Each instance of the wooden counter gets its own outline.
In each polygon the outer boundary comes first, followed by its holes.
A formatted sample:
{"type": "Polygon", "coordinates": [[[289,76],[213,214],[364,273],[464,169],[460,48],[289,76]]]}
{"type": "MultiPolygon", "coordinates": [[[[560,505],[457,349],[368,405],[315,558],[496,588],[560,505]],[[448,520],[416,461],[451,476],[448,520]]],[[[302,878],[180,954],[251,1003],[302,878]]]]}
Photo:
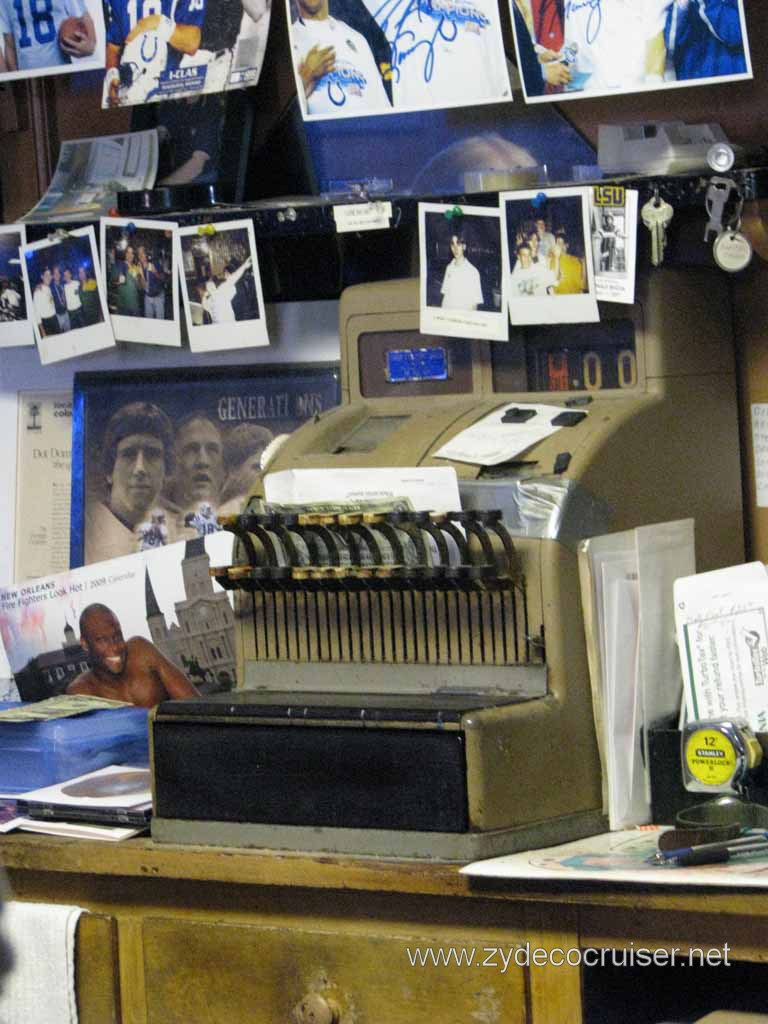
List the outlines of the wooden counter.
{"type": "MultiPolygon", "coordinates": [[[[638,886],[556,885],[489,882],[462,877],[456,865],[255,850],[167,846],[143,838],[112,845],[14,833],[0,838],[0,860],[7,870],[15,898],[79,904],[95,916],[82,926],[78,961],[78,988],[82,1024],[198,1024],[279,1024],[333,1021],[334,1003],[339,1024],[473,1024],[573,1024],[604,1020],[600,991],[590,1009],[584,968],[577,965],[525,965],[524,949],[566,950],[647,948],[653,950],[730,947],[730,960],[758,964],[768,960],[768,894],[760,891],[645,890],[638,886]],[[411,965],[422,954],[427,965],[411,965]]],[[[702,968],[695,974],[697,991],[707,984],[702,968]]],[[[634,1019],[623,1010],[614,1021],[629,1024],[634,1019]]],[[[626,968],[627,986],[639,976],[626,968]]]]}

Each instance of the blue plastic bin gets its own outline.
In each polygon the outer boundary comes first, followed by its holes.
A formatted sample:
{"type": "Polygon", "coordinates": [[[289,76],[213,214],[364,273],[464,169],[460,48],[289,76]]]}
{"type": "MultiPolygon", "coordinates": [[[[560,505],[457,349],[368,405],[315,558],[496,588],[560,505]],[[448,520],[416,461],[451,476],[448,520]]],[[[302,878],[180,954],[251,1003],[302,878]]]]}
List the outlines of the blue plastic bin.
{"type": "MultiPolygon", "coordinates": [[[[148,709],[140,707],[127,707],[108,710],[98,710],[76,716],[40,722],[21,723],[0,721],[0,793],[17,793],[49,785],[75,777],[111,764],[124,764],[147,767],[149,763],[148,736],[148,709]]],[[[17,703],[0,702],[0,709],[21,705],[17,703]]]]}

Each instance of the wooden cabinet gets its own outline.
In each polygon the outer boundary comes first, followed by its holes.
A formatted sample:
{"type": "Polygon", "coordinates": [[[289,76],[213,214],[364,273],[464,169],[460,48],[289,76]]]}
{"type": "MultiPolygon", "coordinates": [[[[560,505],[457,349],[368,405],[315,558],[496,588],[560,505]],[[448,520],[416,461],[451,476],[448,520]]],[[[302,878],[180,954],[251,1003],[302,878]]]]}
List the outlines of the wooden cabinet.
{"type": "Polygon", "coordinates": [[[91,912],[81,919],[77,965],[77,986],[82,1024],[455,1024],[634,1024],[676,1019],[673,1010],[687,999],[698,1015],[716,1008],[758,1009],[768,980],[768,893],[646,891],[630,888],[472,883],[453,865],[212,848],[158,846],[150,840],[135,840],[116,846],[13,834],[0,839],[0,861],[6,866],[15,898],[78,904],[91,912]],[[726,942],[737,966],[720,971],[721,989],[704,969],[675,980],[677,1001],[659,1002],[652,991],[656,975],[624,967],[612,982],[609,968],[585,968],[576,962],[585,950],[721,948],[726,942]]]}
{"type": "MultiPolygon", "coordinates": [[[[277,925],[214,922],[210,920],[149,917],[143,921],[143,951],[147,1017],[151,1024],[187,1024],[198,1019],[215,1024],[271,1024],[295,1019],[303,1024],[320,1024],[324,1008],[336,1013],[338,1024],[368,1021],[384,1024],[405,1024],[432,1016],[438,1021],[502,1021],[506,1024],[526,1024],[524,970],[513,966],[505,976],[493,971],[480,980],[471,966],[419,969],[408,966],[407,950],[446,948],[433,931],[410,922],[392,928],[379,921],[308,919],[306,923],[283,920],[277,925]],[[204,1006],[205,1016],[195,1016],[204,1006]]],[[[491,938],[472,935],[468,943],[491,946],[491,938]]]]}
{"type": "Polygon", "coordinates": [[[117,922],[110,914],[82,914],[78,922],[75,949],[75,973],[79,1020],[79,1024],[116,1024],[120,1019],[117,931],[117,922]]]}

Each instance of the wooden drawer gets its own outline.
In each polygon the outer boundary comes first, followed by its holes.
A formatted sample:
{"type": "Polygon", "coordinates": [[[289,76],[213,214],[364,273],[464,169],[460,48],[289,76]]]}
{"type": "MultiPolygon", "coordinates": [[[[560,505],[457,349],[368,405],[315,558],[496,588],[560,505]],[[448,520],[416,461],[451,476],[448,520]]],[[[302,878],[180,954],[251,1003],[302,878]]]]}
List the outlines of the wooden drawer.
{"type": "Polygon", "coordinates": [[[524,971],[510,962],[506,970],[451,962],[446,966],[411,967],[407,951],[416,947],[448,950],[476,949],[478,961],[484,957],[483,949],[498,946],[498,937],[483,943],[474,936],[465,946],[436,944],[434,935],[425,939],[405,925],[401,936],[319,928],[238,924],[152,917],[143,921],[144,976],[148,1024],[290,1024],[295,1018],[306,1024],[322,1024],[323,1014],[312,1016],[318,996],[338,1007],[337,1024],[418,1024],[423,1021],[444,1024],[526,1024],[524,971]],[[303,1016],[292,1018],[292,1010],[310,995],[316,997],[306,1002],[303,1016]]]}

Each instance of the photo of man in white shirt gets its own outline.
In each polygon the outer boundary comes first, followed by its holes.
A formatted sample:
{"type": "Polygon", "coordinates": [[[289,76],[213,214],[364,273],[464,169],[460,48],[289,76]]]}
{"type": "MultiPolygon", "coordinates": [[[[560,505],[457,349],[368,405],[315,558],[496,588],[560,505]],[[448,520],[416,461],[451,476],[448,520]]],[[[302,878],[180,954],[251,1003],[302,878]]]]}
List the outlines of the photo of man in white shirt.
{"type": "Polygon", "coordinates": [[[466,258],[466,242],[463,235],[453,234],[450,240],[450,247],[453,258],[446,268],[441,289],[442,308],[447,309],[475,310],[483,304],[483,294],[480,274],[476,267],[466,258]]]}
{"type": "Polygon", "coordinates": [[[531,249],[529,243],[524,243],[518,246],[516,253],[516,260],[511,275],[511,290],[513,299],[524,296],[543,296],[551,293],[557,283],[557,274],[547,266],[545,262],[534,263],[531,249]]]}
{"type": "Polygon", "coordinates": [[[65,267],[63,273],[65,298],[70,322],[71,329],[76,329],[85,326],[82,309],[82,302],[80,296],[81,285],[79,280],[73,279],[73,275],[70,267],[65,267]]]}
{"type": "Polygon", "coordinates": [[[232,261],[225,266],[223,279],[217,284],[212,280],[206,281],[206,289],[203,301],[203,308],[209,313],[212,323],[218,323],[235,322],[237,318],[233,306],[233,302],[237,292],[237,283],[251,265],[251,260],[249,256],[239,268],[232,261]]]}
{"type": "Polygon", "coordinates": [[[392,110],[379,69],[366,38],[344,22],[329,16],[328,0],[295,0],[299,17],[290,26],[291,42],[300,100],[305,116],[351,117],[366,113],[384,113],[392,110]]]}
{"type": "Polygon", "coordinates": [[[43,271],[34,289],[33,298],[33,303],[38,324],[40,335],[44,337],[60,333],[58,320],[51,288],[52,274],[50,269],[46,267],[43,271]]]}

